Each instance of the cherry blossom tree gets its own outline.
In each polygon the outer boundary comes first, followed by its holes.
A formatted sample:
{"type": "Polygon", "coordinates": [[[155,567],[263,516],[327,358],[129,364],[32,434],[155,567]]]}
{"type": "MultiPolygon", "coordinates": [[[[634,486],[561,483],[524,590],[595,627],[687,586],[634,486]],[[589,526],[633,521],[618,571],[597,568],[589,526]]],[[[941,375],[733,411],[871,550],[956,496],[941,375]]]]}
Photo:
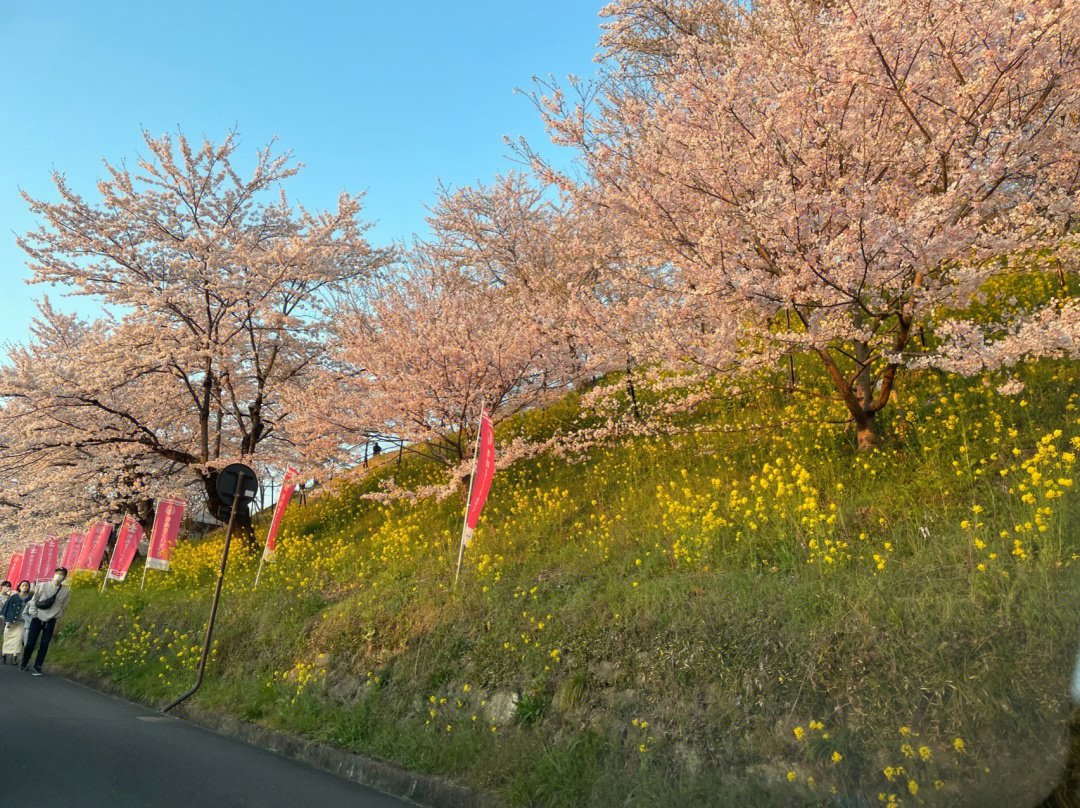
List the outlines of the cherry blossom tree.
{"type": "Polygon", "coordinates": [[[0,472],[11,495],[0,500],[3,521],[27,530],[60,530],[76,527],[91,518],[116,519],[126,513],[135,514],[149,527],[155,496],[186,488],[196,481],[184,475],[188,465],[164,449],[183,444],[184,420],[172,417],[185,403],[158,385],[152,375],[139,373],[130,355],[130,343],[116,333],[116,324],[101,320],[90,323],[56,311],[47,298],[41,304],[26,344],[9,346],[6,364],[0,370],[0,390],[5,398],[0,411],[0,431],[6,436],[0,449],[0,472]],[[164,423],[158,434],[140,430],[131,416],[137,400],[143,402],[137,419],[144,423],[164,423]]]}
{"type": "Polygon", "coordinates": [[[341,300],[334,318],[334,349],[294,409],[298,414],[297,436],[317,456],[355,464],[355,447],[366,442],[388,442],[454,467],[471,455],[471,441],[482,405],[498,420],[562,394],[601,365],[605,358],[590,342],[572,304],[574,279],[589,270],[576,266],[573,229],[560,205],[520,175],[509,175],[489,187],[442,190],[429,220],[433,237],[416,243],[403,260],[349,298],[341,300]]]}
{"type": "Polygon", "coordinates": [[[23,196],[43,224],[19,240],[38,283],[49,283],[96,299],[117,316],[81,328],[78,343],[65,359],[44,343],[17,351],[0,395],[40,423],[23,428],[42,463],[72,450],[96,453],[106,446],[129,453],[133,474],[141,475],[149,458],[168,469],[180,469],[203,486],[210,512],[217,514],[216,471],[232,460],[274,459],[290,452],[282,394],[301,383],[324,347],[325,303],[350,283],[369,274],[386,256],[365,241],[359,198],[342,193],[335,210],[313,213],[290,204],[279,186],[298,171],[289,154],[275,155],[268,149],[258,152],[251,175],[243,179],[234,166],[235,136],[194,149],[183,135],[157,138],[144,134],[148,155],[138,160],[137,171],[106,164],[107,177],[96,185],[101,202],[92,204],[70,188],[62,174],[53,175],[58,202],[23,196]]]}
{"type": "Polygon", "coordinates": [[[640,366],[657,354],[653,336],[670,331],[657,324],[673,316],[684,317],[686,313],[670,310],[668,299],[639,288],[627,289],[625,284],[613,283],[609,267],[621,264],[619,242],[610,237],[610,218],[596,207],[572,206],[564,198],[557,204],[548,200],[554,190],[521,173],[513,173],[486,187],[441,191],[440,202],[429,221],[435,237],[424,248],[442,261],[470,269],[480,279],[499,286],[516,285],[520,290],[512,305],[525,306],[534,313],[548,309],[557,317],[571,353],[586,354],[592,372],[624,371],[616,388],[626,390],[635,415],[639,416],[634,383],[640,366]]]}
{"type": "Polygon", "coordinates": [[[875,445],[878,417],[904,367],[930,365],[970,372],[1038,356],[1076,355],[1080,344],[1076,299],[1051,300],[1035,311],[1010,311],[998,322],[979,322],[963,312],[988,281],[1004,274],[1046,269],[1040,261],[1075,241],[1080,193],[1080,4],[1063,0],[841,0],[764,0],[748,5],[710,0],[621,0],[607,7],[603,76],[598,86],[572,82],[579,100],[570,102],[561,87],[542,85],[536,99],[554,141],[576,149],[585,177],[581,181],[553,169],[526,146],[522,149],[541,173],[608,221],[616,280],[653,303],[649,310],[671,312],[650,335],[655,358],[734,376],[777,364],[792,354],[809,354],[854,423],[861,449],[875,445]]]}

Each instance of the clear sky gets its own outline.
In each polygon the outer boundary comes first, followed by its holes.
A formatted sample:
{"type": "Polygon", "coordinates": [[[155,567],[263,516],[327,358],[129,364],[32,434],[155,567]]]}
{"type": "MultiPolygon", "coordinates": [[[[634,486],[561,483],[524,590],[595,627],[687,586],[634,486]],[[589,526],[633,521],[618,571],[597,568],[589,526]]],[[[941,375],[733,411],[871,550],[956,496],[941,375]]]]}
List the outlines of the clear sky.
{"type": "MultiPolygon", "coordinates": [[[[100,160],[135,162],[144,128],[157,135],[182,129],[191,140],[221,140],[231,127],[242,135],[237,155],[242,166],[273,137],[307,167],[284,187],[293,199],[313,209],[334,206],[339,190],[366,191],[365,218],[378,222],[369,235],[372,243],[385,244],[424,230],[425,210],[439,179],[452,186],[485,181],[513,167],[501,137],[521,135],[552,150],[532,103],[513,89],[532,87],[532,76],[592,76],[604,0],[423,0],[324,2],[87,2],[60,1],[49,3],[0,3],[0,342],[25,339],[34,299],[49,289],[23,283],[30,274],[14,238],[35,226],[19,193],[20,186],[34,196],[52,196],[51,170],[65,172],[74,190],[94,199],[94,182],[104,173],[100,160]]],[[[61,306],[92,312],[85,301],[61,306]]]]}

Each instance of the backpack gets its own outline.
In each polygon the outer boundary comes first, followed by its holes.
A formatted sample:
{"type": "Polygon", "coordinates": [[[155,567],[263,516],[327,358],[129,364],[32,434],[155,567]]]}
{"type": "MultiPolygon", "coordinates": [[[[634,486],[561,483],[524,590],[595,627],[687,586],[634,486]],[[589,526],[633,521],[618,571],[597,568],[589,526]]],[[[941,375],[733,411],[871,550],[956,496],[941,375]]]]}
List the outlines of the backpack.
{"type": "Polygon", "coordinates": [[[58,586],[55,592],[48,598],[37,600],[37,607],[40,609],[48,609],[53,606],[61,588],[58,586]]]}

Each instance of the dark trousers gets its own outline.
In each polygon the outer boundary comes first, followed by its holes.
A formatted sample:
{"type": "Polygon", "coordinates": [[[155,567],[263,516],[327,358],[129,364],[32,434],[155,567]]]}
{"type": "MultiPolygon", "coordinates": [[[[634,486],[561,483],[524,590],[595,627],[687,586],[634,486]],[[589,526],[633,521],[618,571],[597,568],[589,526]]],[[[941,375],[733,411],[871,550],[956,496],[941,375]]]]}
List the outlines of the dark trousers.
{"type": "Polygon", "coordinates": [[[35,670],[41,671],[54,631],[55,623],[55,617],[43,622],[34,616],[29,623],[27,640],[23,651],[22,668],[26,668],[37,644],[40,634],[40,644],[34,666],[35,670]]]}

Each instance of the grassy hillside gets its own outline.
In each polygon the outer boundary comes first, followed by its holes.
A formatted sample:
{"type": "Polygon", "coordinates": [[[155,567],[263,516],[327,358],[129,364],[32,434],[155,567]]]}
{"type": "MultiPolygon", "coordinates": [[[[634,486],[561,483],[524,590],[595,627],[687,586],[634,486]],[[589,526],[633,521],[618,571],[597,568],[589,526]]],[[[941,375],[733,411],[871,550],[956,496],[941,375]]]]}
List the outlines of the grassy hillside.
{"type": "MultiPolygon", "coordinates": [[[[361,497],[391,471],[410,486],[434,479],[434,468],[410,462],[332,488],[287,515],[277,561],[252,591],[257,558],[239,553],[230,558],[213,662],[198,700],[214,708],[499,793],[514,804],[543,806],[852,805],[1027,805],[1052,786],[1065,749],[1066,687],[1080,628],[1080,501],[1074,479],[1080,436],[1077,365],[1047,362],[1018,374],[1027,388],[1016,396],[1001,395],[1002,374],[967,379],[929,372],[907,378],[897,393],[879,450],[857,454],[839,415],[815,398],[769,394],[737,404],[707,404],[684,418],[698,428],[678,436],[621,440],[578,457],[533,459],[499,472],[457,590],[452,587],[463,501],[380,504],[361,497]],[[779,432],[754,427],[781,415],[794,423],[779,432]]],[[[150,572],[145,593],[139,591],[140,570],[102,595],[78,582],[54,652],[57,663],[108,677],[138,696],[166,700],[191,684],[222,541],[214,538],[178,547],[171,573],[150,572]]],[[[504,425],[498,440],[517,433],[541,437],[578,417],[578,399],[574,397],[504,425]]]]}

